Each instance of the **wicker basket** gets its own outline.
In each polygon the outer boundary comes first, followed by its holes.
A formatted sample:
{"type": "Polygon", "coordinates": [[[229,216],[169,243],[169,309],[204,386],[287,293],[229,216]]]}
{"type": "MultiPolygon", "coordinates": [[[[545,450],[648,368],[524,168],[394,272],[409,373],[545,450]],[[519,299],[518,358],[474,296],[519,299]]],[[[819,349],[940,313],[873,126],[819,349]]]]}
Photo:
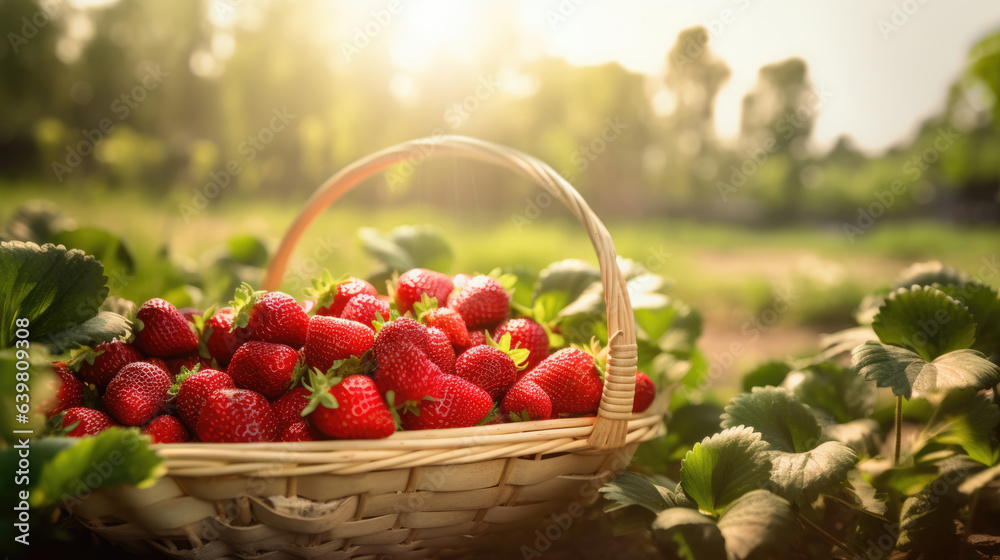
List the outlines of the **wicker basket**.
{"type": "Polygon", "coordinates": [[[330,204],[362,180],[408,158],[447,155],[464,156],[505,166],[538,183],[573,212],[590,236],[599,260],[607,305],[611,348],[603,395],[597,417],[559,419],[456,429],[399,432],[386,439],[289,443],[227,444],[194,443],[153,446],[164,459],[168,474],[150,488],[110,487],[95,491],[72,510],[72,514],[99,535],[132,551],[159,550],[171,556],[202,559],[236,556],[270,558],[418,558],[464,552],[494,543],[511,541],[509,531],[546,529],[558,519],[574,518],[598,497],[598,487],[627,466],[638,444],[662,434],[667,397],[663,394],[644,415],[631,414],[635,379],[636,351],[633,314],[609,233],[578,193],[545,163],[503,146],[463,137],[445,136],[399,144],[354,163],[333,176],[317,190],[290,228],[270,266],[265,288],[278,288],[293,248],[306,228],[330,204]]]}

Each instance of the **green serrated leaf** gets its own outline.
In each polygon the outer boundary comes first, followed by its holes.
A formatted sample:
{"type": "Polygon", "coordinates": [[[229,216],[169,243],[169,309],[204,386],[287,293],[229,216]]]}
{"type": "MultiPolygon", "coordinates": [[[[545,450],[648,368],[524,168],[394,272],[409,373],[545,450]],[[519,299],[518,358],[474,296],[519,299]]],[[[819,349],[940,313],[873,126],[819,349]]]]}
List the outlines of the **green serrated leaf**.
{"type": "Polygon", "coordinates": [[[811,450],[798,453],[775,452],[772,456],[771,487],[776,493],[790,501],[804,506],[814,501],[820,493],[833,492],[844,482],[857,461],[857,457],[854,451],[841,442],[825,442],[811,450]]]}
{"type": "Polygon", "coordinates": [[[723,560],[727,559],[724,541],[720,531],[713,520],[692,509],[678,507],[664,510],[656,518],[651,526],[654,543],[662,550],[667,557],[676,557],[691,560],[723,560]]]}
{"type": "Polygon", "coordinates": [[[856,419],[868,418],[875,409],[877,398],[877,391],[874,383],[856,374],[853,370],[829,362],[825,362],[809,366],[801,371],[791,372],[782,383],[783,387],[791,391],[803,402],[813,408],[814,412],[818,409],[825,410],[839,422],[846,423],[856,419]]]}
{"type": "MultiPolygon", "coordinates": [[[[149,486],[166,473],[162,459],[148,447],[149,439],[136,429],[110,428],[93,437],[65,439],[69,443],[40,469],[37,486],[31,494],[31,504],[36,507],[45,507],[63,500],[70,500],[80,492],[90,492],[98,488],[123,484],[131,484],[141,488],[149,486]]],[[[41,443],[35,442],[33,447],[41,443]]]]}
{"type": "Polygon", "coordinates": [[[960,446],[971,459],[986,466],[991,466],[998,460],[998,454],[993,445],[993,434],[1000,421],[1000,409],[985,396],[970,389],[963,391],[950,391],[939,406],[938,420],[925,429],[925,443],[937,443],[960,446]]]}
{"type": "Polygon", "coordinates": [[[1000,367],[986,359],[982,353],[969,349],[957,350],[940,356],[929,363],[912,351],[905,348],[869,341],[855,349],[852,356],[852,366],[867,379],[875,381],[878,386],[890,388],[894,394],[909,399],[915,395],[953,389],[975,388],[980,389],[988,388],[1000,383],[1000,367]]]}
{"type": "Polygon", "coordinates": [[[638,475],[627,472],[622,472],[598,491],[611,503],[605,507],[605,511],[612,511],[634,505],[643,507],[655,514],[657,514],[665,509],[677,506],[673,490],[657,485],[638,475]]]}
{"type": "Polygon", "coordinates": [[[962,285],[970,280],[968,275],[952,267],[944,266],[940,261],[929,261],[931,262],[915,263],[901,272],[894,287],[899,288],[908,288],[914,285],[923,286],[929,286],[933,284],[948,285],[962,285]]]}
{"type": "Polygon", "coordinates": [[[846,480],[843,482],[844,494],[848,497],[850,505],[856,509],[877,516],[884,516],[887,512],[886,496],[878,493],[875,487],[864,478],[860,471],[853,469],[848,474],[846,480]]]}
{"type": "Polygon", "coordinates": [[[821,440],[822,430],[815,416],[809,407],[800,401],[795,395],[784,389],[773,387],[754,387],[751,393],[744,393],[733,398],[726,407],[721,422],[722,428],[730,428],[741,425],[753,428],[772,449],[790,453],[798,453],[814,449],[821,440]]]}
{"type": "Polygon", "coordinates": [[[116,313],[108,312],[100,312],[95,316],[85,321],[58,332],[50,333],[38,341],[47,346],[53,354],[59,354],[71,349],[78,348],[82,346],[95,346],[102,343],[129,337],[132,333],[132,323],[126,318],[116,313]]]}
{"type": "Polygon", "coordinates": [[[727,555],[730,560],[737,560],[754,557],[766,557],[781,558],[797,540],[800,532],[800,526],[789,503],[780,497],[765,490],[755,490],[745,494],[730,504],[722,514],[718,522],[719,529],[724,539],[727,555]]]}
{"type": "Polygon", "coordinates": [[[45,239],[45,242],[80,250],[95,257],[109,270],[119,268],[127,274],[133,273],[135,269],[135,263],[131,253],[124,240],[108,231],[103,229],[90,227],[82,227],[55,233],[45,239]]]}
{"type": "Polygon", "coordinates": [[[743,494],[763,487],[768,482],[772,465],[768,453],[768,445],[762,439],[760,434],[747,427],[741,426],[730,428],[703,440],[687,453],[681,465],[680,483],[685,494],[695,502],[700,510],[713,515],[718,515],[731,503],[743,494]]]}
{"type": "Polygon", "coordinates": [[[0,242],[0,293],[5,294],[0,306],[0,348],[10,347],[15,339],[16,321],[23,318],[29,321],[30,340],[40,340],[51,334],[64,330],[84,322],[97,315],[100,306],[108,295],[107,280],[100,262],[78,250],[68,250],[61,246],[45,245],[15,241],[0,242]]]}
{"type": "Polygon", "coordinates": [[[872,326],[882,343],[911,349],[927,361],[931,361],[940,356],[952,351],[970,348],[975,343],[976,323],[972,313],[963,304],[932,286],[914,286],[910,288],[902,288],[891,293],[875,317],[872,326]]]}
{"type": "Polygon", "coordinates": [[[1000,352],[1000,302],[997,289],[977,282],[968,282],[960,286],[952,285],[943,286],[935,285],[941,291],[965,305],[973,315],[977,326],[975,336],[975,342],[971,347],[990,357],[1000,352]]]}

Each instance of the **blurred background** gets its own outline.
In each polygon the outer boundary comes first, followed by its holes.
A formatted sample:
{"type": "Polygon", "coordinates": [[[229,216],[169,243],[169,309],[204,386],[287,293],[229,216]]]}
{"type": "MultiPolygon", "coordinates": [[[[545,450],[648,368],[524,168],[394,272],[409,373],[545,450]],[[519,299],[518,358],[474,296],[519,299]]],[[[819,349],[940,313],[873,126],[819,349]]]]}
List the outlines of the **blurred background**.
{"type": "MultiPolygon", "coordinates": [[[[0,5],[0,216],[4,237],[65,242],[102,255],[114,294],[140,301],[162,295],[182,306],[227,301],[235,279],[259,281],[262,266],[311,192],[328,176],[356,159],[401,141],[457,133],[506,144],[543,159],[570,181],[609,226],[621,254],[672,280],[671,294],[702,311],[705,358],[721,370],[815,347],[817,334],[849,326],[861,295],[890,280],[913,260],[937,259],[996,283],[1000,211],[1000,4],[977,1],[940,2],[854,0],[824,5],[752,0],[633,2],[563,0],[490,2],[376,0],[361,2],[215,0],[164,2],[76,0],[4,0],[0,5]]],[[[396,167],[348,195],[304,236],[284,288],[297,297],[321,269],[364,276],[373,266],[358,240],[358,228],[430,223],[443,232],[452,250],[447,271],[485,271],[501,266],[537,271],[558,258],[593,259],[586,237],[566,212],[509,172],[464,160],[427,157],[396,167]]]]}

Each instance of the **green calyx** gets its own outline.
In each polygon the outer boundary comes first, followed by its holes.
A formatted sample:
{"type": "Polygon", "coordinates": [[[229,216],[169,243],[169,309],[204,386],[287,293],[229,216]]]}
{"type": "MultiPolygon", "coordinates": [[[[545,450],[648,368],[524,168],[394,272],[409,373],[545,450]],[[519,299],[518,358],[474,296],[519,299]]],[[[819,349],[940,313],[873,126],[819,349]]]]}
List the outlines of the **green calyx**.
{"type": "Polygon", "coordinates": [[[424,323],[426,314],[430,312],[430,311],[439,307],[438,298],[432,297],[425,293],[421,295],[421,300],[413,304],[413,313],[415,317],[419,322],[424,323]]]}
{"type": "Polygon", "coordinates": [[[375,319],[372,324],[375,330],[376,334],[387,324],[401,317],[393,302],[390,306],[390,315],[388,319],[384,318],[380,312],[376,313],[375,319]]]}
{"type": "Polygon", "coordinates": [[[315,299],[316,303],[314,310],[326,308],[332,305],[336,296],[338,287],[342,284],[350,280],[350,276],[344,275],[335,279],[328,269],[324,269],[320,277],[312,279],[312,287],[304,289],[306,297],[315,299]]]}
{"type": "Polygon", "coordinates": [[[106,352],[103,350],[98,351],[91,347],[87,346],[84,346],[80,348],[66,364],[66,367],[75,372],[78,372],[83,363],[85,362],[89,365],[93,365],[96,357],[106,352]]]}
{"type": "Polygon", "coordinates": [[[197,363],[190,370],[186,366],[182,366],[179,373],[176,377],[175,383],[168,391],[168,401],[176,398],[183,382],[196,373],[201,370],[201,363],[197,363]]]}
{"type": "Polygon", "coordinates": [[[330,409],[335,409],[339,408],[339,404],[336,399],[329,391],[344,379],[333,368],[326,373],[321,372],[318,368],[313,368],[309,373],[309,381],[302,381],[303,386],[311,392],[307,406],[303,410],[300,416],[305,417],[314,411],[321,405],[330,409]]]}
{"type": "Polygon", "coordinates": [[[518,370],[523,370],[527,365],[527,361],[530,354],[530,350],[520,348],[519,344],[511,349],[511,337],[510,333],[504,333],[499,342],[494,340],[488,331],[485,331],[487,342],[489,345],[502,351],[508,355],[513,361],[518,370]]]}
{"type": "Polygon", "coordinates": [[[244,328],[248,325],[251,313],[253,308],[261,296],[267,292],[263,290],[255,291],[248,283],[244,282],[236,291],[233,300],[229,303],[234,312],[234,320],[231,332],[235,331],[238,328],[244,328]]]}

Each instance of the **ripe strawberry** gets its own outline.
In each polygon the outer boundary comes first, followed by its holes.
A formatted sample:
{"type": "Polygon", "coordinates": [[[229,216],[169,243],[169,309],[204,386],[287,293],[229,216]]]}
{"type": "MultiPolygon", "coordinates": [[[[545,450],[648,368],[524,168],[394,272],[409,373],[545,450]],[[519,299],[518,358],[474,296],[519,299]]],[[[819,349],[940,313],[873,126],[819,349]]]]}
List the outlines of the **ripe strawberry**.
{"type": "Polygon", "coordinates": [[[135,347],[116,340],[111,342],[103,343],[92,349],[86,349],[76,355],[71,363],[78,365],[78,374],[81,380],[88,384],[92,384],[103,390],[122,367],[130,363],[141,361],[145,359],[135,347]]]}
{"type": "Polygon", "coordinates": [[[153,298],[144,303],[137,312],[136,319],[140,327],[135,336],[134,346],[145,356],[156,357],[165,359],[184,356],[196,353],[198,345],[198,338],[193,327],[181,313],[171,303],[159,298],[153,298]]]}
{"type": "Polygon", "coordinates": [[[381,315],[382,321],[386,320],[390,317],[391,309],[389,303],[369,294],[359,294],[349,300],[343,310],[341,317],[348,320],[355,321],[364,325],[373,331],[375,330],[374,323],[381,315]]]}
{"type": "Polygon", "coordinates": [[[593,356],[581,350],[570,348],[565,348],[553,354],[544,360],[529,373],[522,378],[537,383],[552,399],[553,415],[590,413],[596,410],[602,395],[603,385],[595,366],[593,356]]]}
{"type": "Polygon", "coordinates": [[[284,442],[317,441],[328,439],[325,435],[310,424],[305,420],[301,418],[288,425],[280,431],[279,441],[284,442]]]}
{"type": "Polygon", "coordinates": [[[183,424],[176,417],[167,415],[162,415],[153,419],[142,428],[142,432],[151,436],[152,443],[182,443],[190,441],[190,434],[183,424]]]}
{"type": "Polygon", "coordinates": [[[412,311],[414,303],[419,302],[424,294],[436,299],[440,302],[445,302],[454,287],[452,278],[445,274],[421,268],[414,268],[401,274],[395,286],[394,297],[398,311],[402,314],[412,311]]]}
{"type": "Polygon", "coordinates": [[[488,345],[480,345],[463,352],[458,358],[455,365],[456,375],[465,379],[483,389],[495,400],[499,402],[515,382],[517,378],[518,367],[514,360],[501,349],[488,345]]]}
{"type": "Polygon", "coordinates": [[[165,408],[167,397],[173,382],[168,372],[159,366],[145,362],[137,362],[124,366],[109,384],[103,396],[105,406],[115,419],[127,426],[138,426],[144,423],[165,408]]]}
{"type": "Polygon", "coordinates": [[[297,386],[287,392],[274,402],[272,404],[272,409],[277,427],[278,433],[283,433],[285,429],[295,422],[302,421],[302,412],[310,402],[311,391],[305,387],[301,386],[297,386]]]}
{"type": "Polygon", "coordinates": [[[176,401],[178,414],[183,422],[194,431],[197,427],[197,421],[208,399],[214,392],[224,389],[235,389],[236,387],[231,377],[225,372],[212,369],[204,369],[194,372],[189,371],[179,375],[175,384],[169,392],[176,401]]]}
{"type": "Polygon", "coordinates": [[[303,410],[302,415],[309,415],[314,426],[323,434],[342,439],[372,439],[388,437],[395,431],[395,422],[392,414],[379,393],[375,384],[369,377],[362,375],[352,375],[344,378],[334,375],[324,375],[314,369],[310,374],[310,382],[311,398],[308,406],[303,410]]]}
{"type": "Polygon", "coordinates": [[[472,278],[459,292],[448,301],[448,307],[456,310],[462,317],[470,329],[491,329],[501,323],[507,315],[511,296],[498,279],[487,276],[481,275],[472,278]]]}
{"type": "Polygon", "coordinates": [[[234,331],[233,326],[235,318],[235,313],[231,307],[226,307],[214,312],[209,312],[195,319],[195,323],[198,328],[204,348],[203,357],[209,357],[216,360],[219,366],[225,367],[230,361],[235,351],[246,341],[241,335],[245,333],[240,330],[234,331]]]}
{"type": "Polygon", "coordinates": [[[249,442],[274,441],[277,436],[277,429],[271,406],[265,397],[251,390],[235,389],[223,389],[213,392],[204,407],[198,420],[196,432],[200,440],[207,442],[249,442]]]}
{"type": "Polygon", "coordinates": [[[182,370],[207,369],[213,368],[210,361],[195,355],[182,358],[177,358],[165,361],[168,372],[175,378],[182,373],[182,370]]]}
{"type": "Polygon", "coordinates": [[[252,390],[272,400],[282,395],[292,384],[299,356],[298,351],[288,345],[253,340],[241,346],[234,355],[227,369],[228,374],[239,388],[252,390]]]}
{"type": "Polygon", "coordinates": [[[456,311],[450,308],[444,307],[439,307],[428,310],[420,315],[420,320],[429,327],[435,327],[444,331],[455,348],[465,348],[469,346],[470,342],[468,329],[462,316],[456,311]]]}
{"type": "Polygon", "coordinates": [[[422,352],[426,353],[428,349],[428,337],[426,328],[413,319],[406,317],[401,317],[384,324],[378,332],[375,339],[374,350],[376,356],[380,361],[382,355],[390,353],[405,344],[413,345],[422,352]]]}
{"type": "Polygon", "coordinates": [[[315,314],[324,316],[341,317],[345,305],[354,297],[360,294],[376,296],[377,292],[373,285],[362,279],[351,277],[343,277],[335,280],[328,270],[324,270],[321,277],[312,281],[313,287],[305,289],[307,296],[315,299],[315,314]]]}
{"type": "Polygon", "coordinates": [[[428,327],[427,332],[428,338],[427,355],[434,364],[438,366],[443,373],[453,375],[456,373],[456,356],[454,348],[447,334],[439,328],[433,327],[428,327]]]}
{"type": "Polygon", "coordinates": [[[486,391],[465,379],[445,374],[442,386],[442,395],[439,400],[426,402],[421,405],[419,415],[408,414],[403,417],[405,427],[412,430],[427,429],[457,428],[475,426],[486,418],[492,412],[493,400],[486,391]]]}
{"type": "Polygon", "coordinates": [[[407,342],[403,342],[391,350],[378,355],[378,367],[375,380],[380,393],[385,395],[392,390],[394,394],[390,404],[398,409],[412,410],[426,399],[436,399],[441,397],[444,377],[439,367],[432,362],[427,355],[414,345],[407,342]]]}
{"type": "Polygon", "coordinates": [[[544,327],[538,323],[528,318],[518,318],[505,321],[497,329],[494,336],[498,340],[508,332],[511,336],[511,346],[528,350],[529,354],[524,371],[529,371],[549,355],[549,339],[544,327]]]}
{"type": "Polygon", "coordinates": [[[473,277],[472,275],[465,273],[458,273],[453,278],[453,283],[454,287],[460,289],[465,287],[465,286],[473,277]]]}
{"type": "Polygon", "coordinates": [[[635,393],[633,401],[633,413],[639,413],[643,412],[649,408],[656,396],[656,390],[655,385],[648,375],[640,371],[636,372],[636,382],[635,393]]]}
{"type": "Polygon", "coordinates": [[[513,421],[543,420],[552,417],[552,401],[546,392],[534,382],[526,379],[520,379],[510,390],[503,399],[500,410],[513,421]]]}
{"type": "Polygon", "coordinates": [[[304,344],[308,327],[309,318],[303,307],[291,296],[282,292],[253,291],[249,285],[245,283],[237,290],[231,305],[235,314],[234,326],[242,332],[246,339],[274,343],[278,343],[298,348],[304,344]]]}
{"type": "Polygon", "coordinates": [[[304,352],[306,363],[310,368],[316,368],[325,373],[329,369],[338,361],[353,357],[360,357],[373,348],[375,340],[374,332],[360,323],[346,319],[316,315],[310,318],[307,336],[304,348],[304,352]]]}
{"type": "Polygon", "coordinates": [[[83,406],[85,385],[73,373],[64,363],[54,363],[54,368],[58,378],[58,387],[55,398],[54,408],[46,412],[49,417],[69,409],[83,406]]]}
{"type": "Polygon", "coordinates": [[[112,417],[105,413],[97,410],[81,407],[75,407],[66,410],[61,423],[62,428],[65,429],[75,424],[78,424],[74,428],[66,433],[66,437],[76,437],[93,436],[111,427],[120,426],[112,417]]]}

